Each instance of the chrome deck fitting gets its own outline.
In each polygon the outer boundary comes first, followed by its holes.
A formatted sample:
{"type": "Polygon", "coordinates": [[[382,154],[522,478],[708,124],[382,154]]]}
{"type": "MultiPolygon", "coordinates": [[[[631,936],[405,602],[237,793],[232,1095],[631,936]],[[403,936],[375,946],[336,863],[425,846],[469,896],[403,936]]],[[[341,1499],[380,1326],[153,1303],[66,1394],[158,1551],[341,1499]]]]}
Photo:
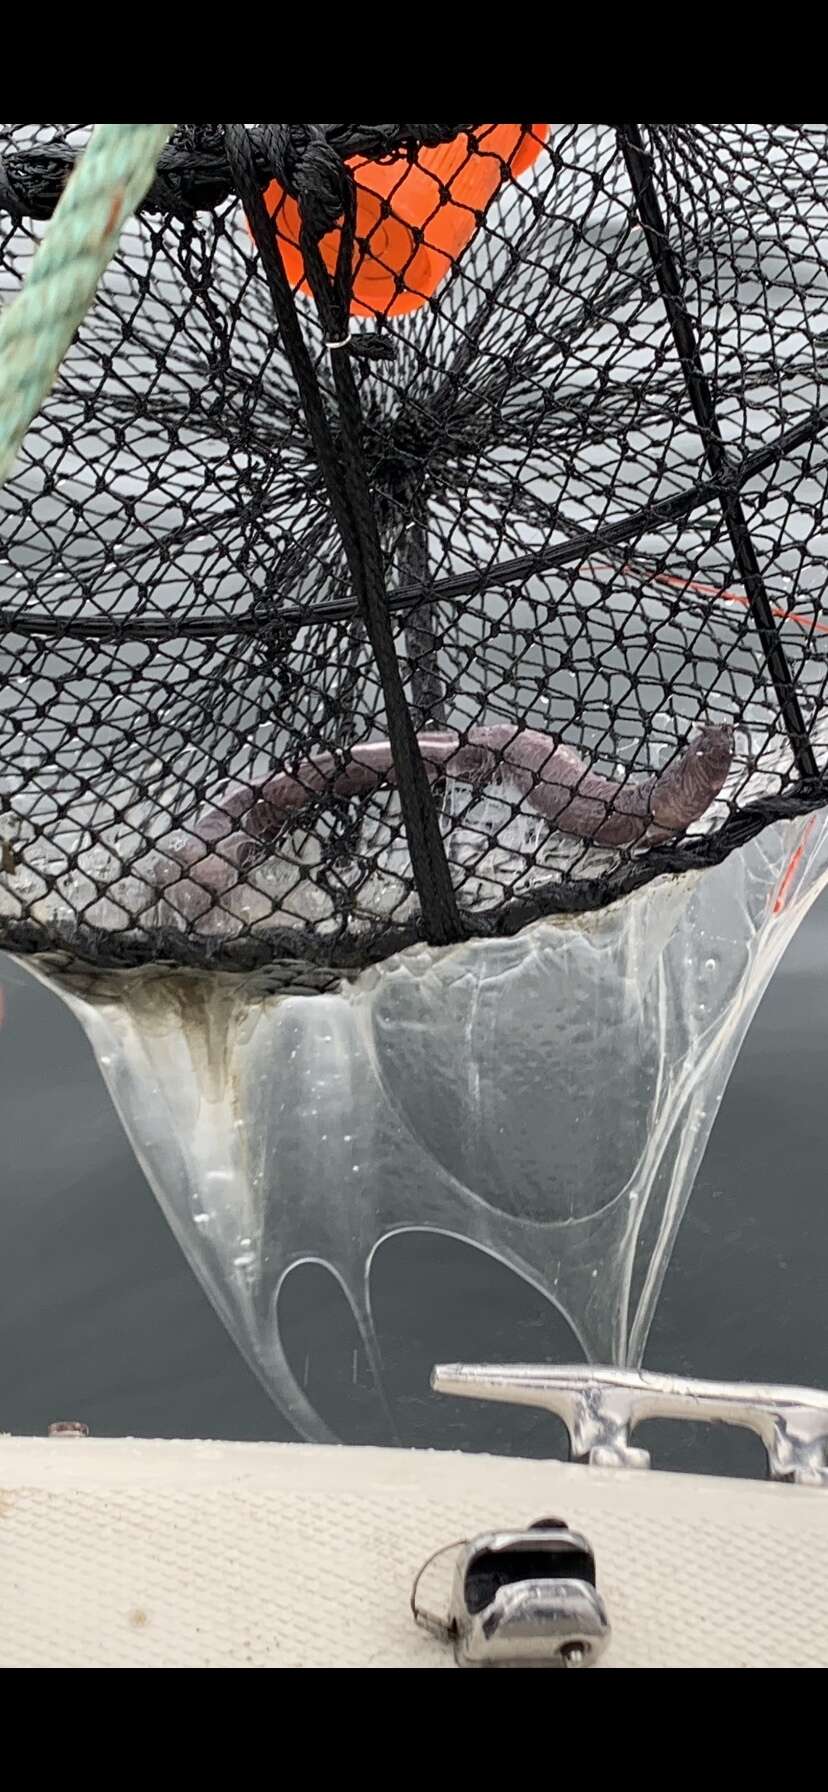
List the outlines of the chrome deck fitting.
{"type": "Polygon", "coordinates": [[[650,1453],[630,1443],[636,1426],[648,1419],[664,1418],[725,1424],[753,1431],[763,1442],[770,1480],[828,1488],[828,1392],[788,1386],[707,1381],[618,1368],[576,1366],[455,1364],[436,1366],[430,1382],[437,1393],[529,1406],[550,1412],[563,1420],[569,1435],[571,1459],[593,1465],[646,1469],[651,1467],[650,1453]]]}

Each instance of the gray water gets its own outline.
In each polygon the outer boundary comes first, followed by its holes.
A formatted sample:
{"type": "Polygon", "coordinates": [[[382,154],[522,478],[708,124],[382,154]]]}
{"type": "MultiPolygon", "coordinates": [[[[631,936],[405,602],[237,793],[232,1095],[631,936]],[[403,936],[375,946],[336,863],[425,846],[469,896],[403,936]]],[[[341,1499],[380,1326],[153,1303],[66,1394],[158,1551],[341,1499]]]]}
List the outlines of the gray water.
{"type": "MultiPolygon", "coordinates": [[[[0,958],[5,1017],[0,1032],[0,1119],[3,1171],[0,1205],[0,1430],[41,1435],[53,1419],[83,1419],[95,1435],[285,1439],[292,1435],[225,1333],[169,1231],[120,1128],[83,1033],[63,1005],[6,958],[0,958]]],[[[823,898],[800,928],[762,1004],[733,1074],[677,1243],[646,1353],[646,1366],[681,1373],[828,1385],[826,1157],[828,1130],[825,1090],[828,1065],[828,900],[823,898]]],[[[560,1427],[544,1415],[438,1399],[428,1389],[428,1370],[437,1359],[571,1360],[575,1352],[564,1320],[504,1269],[465,1245],[416,1235],[390,1241],[380,1250],[374,1287],[375,1314],[398,1436],[402,1443],[542,1456],[562,1454],[560,1427]]],[[[387,1441],[387,1434],[343,1299],[324,1271],[297,1272],[284,1300],[287,1349],[307,1390],[339,1435],[356,1442],[387,1441]]],[[[755,1441],[734,1432],[652,1425],[639,1434],[659,1465],[724,1473],[761,1473],[761,1453],[755,1441]]]]}

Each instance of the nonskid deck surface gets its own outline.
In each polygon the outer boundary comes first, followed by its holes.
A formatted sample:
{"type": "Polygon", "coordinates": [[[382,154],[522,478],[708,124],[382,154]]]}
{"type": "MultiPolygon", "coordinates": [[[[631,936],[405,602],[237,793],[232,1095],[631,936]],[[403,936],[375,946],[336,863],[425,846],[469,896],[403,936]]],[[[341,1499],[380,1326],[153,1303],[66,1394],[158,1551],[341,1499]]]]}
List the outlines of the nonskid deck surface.
{"type": "MultiPolygon", "coordinates": [[[[413,1623],[408,1602],[414,1575],[430,1554],[459,1538],[556,1515],[588,1535],[613,1634],[601,1665],[612,1667],[828,1667],[828,1493],[821,1488],[435,1452],[293,1445],[6,1437],[0,1440],[0,1666],[433,1667],[454,1665],[450,1649],[413,1623]]],[[[419,1592],[423,1604],[438,1610],[447,1597],[452,1561],[450,1552],[427,1573],[419,1592]]]]}

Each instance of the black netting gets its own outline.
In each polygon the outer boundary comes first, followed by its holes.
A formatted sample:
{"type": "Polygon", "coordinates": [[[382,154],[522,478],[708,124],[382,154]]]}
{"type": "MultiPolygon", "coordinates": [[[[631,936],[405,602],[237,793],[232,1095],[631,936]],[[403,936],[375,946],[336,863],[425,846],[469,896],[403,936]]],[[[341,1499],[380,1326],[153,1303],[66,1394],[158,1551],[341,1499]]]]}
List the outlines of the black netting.
{"type": "MultiPolygon", "coordinates": [[[[24,952],[65,949],[99,964],[297,965],[325,974],[362,965],[413,939],[512,931],[543,913],[599,907],[657,874],[711,864],[769,822],[825,802],[825,383],[828,334],[828,137],[825,126],[335,126],[315,127],[179,126],[145,206],[130,226],[1,497],[0,946],[24,952]]],[[[89,125],[3,126],[0,180],[0,297],[14,296],[89,125]]]]}

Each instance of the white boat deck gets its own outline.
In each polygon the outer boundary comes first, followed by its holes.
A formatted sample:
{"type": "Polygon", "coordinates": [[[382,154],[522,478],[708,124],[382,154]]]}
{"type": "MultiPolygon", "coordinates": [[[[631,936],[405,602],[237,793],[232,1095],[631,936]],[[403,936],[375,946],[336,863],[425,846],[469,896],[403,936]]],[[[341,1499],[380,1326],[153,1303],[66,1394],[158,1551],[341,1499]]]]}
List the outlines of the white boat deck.
{"type": "MultiPolygon", "coordinates": [[[[0,1437],[0,1667],[452,1667],[452,1651],[412,1621],[408,1600],[416,1569],[440,1546],[502,1524],[515,1526],[556,1515],[587,1534],[597,1558],[598,1586],[608,1606],[613,1635],[602,1667],[828,1667],[828,1489],[435,1452],[283,1445],[0,1437]]],[[[422,1604],[444,1611],[453,1560],[448,1554],[428,1572],[419,1590],[422,1604]]]]}

